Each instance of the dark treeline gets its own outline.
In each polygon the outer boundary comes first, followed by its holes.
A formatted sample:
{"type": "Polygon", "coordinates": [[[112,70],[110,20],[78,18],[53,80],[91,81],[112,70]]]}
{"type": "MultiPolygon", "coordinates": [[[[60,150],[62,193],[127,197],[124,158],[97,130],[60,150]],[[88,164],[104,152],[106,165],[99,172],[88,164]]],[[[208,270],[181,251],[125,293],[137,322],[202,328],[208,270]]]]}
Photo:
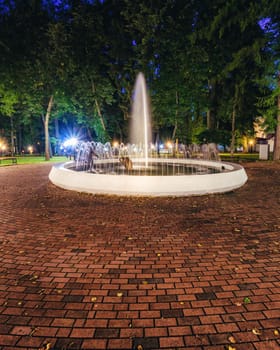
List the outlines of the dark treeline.
{"type": "Polygon", "coordinates": [[[230,146],[233,151],[242,141],[245,151],[248,138],[254,135],[254,122],[261,116],[267,130],[277,133],[274,159],[280,159],[280,116],[278,112],[280,105],[278,64],[280,43],[280,0],[236,0],[232,1],[210,0],[102,0],[1,0],[0,8],[0,140],[6,140],[12,152],[20,152],[28,145],[33,145],[36,152],[45,152],[47,160],[51,156],[49,144],[56,152],[60,142],[73,135],[86,139],[102,141],[128,141],[128,129],[131,98],[136,75],[140,71],[145,74],[152,103],[154,140],[177,140],[184,143],[200,142],[204,140],[230,146]]]}

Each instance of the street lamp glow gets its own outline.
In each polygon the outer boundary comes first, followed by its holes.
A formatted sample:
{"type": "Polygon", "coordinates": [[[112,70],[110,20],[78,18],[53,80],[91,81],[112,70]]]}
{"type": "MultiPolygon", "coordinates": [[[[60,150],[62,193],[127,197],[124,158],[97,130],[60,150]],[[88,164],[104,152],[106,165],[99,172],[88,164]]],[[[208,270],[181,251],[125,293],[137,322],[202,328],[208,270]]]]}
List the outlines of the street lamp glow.
{"type": "Polygon", "coordinates": [[[166,143],[167,148],[172,149],[173,147],[172,143],[169,141],[166,143]]]}
{"type": "Polygon", "coordinates": [[[0,148],[2,152],[6,150],[7,146],[3,143],[0,143],[0,148]]]}

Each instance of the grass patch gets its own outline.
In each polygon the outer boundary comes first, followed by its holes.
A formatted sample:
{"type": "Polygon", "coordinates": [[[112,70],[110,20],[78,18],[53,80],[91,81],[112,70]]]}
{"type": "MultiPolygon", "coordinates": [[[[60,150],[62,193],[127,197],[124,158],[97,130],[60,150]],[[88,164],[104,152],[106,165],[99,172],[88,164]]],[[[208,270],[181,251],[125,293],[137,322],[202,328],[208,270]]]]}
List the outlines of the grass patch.
{"type": "Polygon", "coordinates": [[[50,159],[50,161],[46,161],[44,156],[18,156],[17,159],[18,164],[34,164],[50,162],[54,163],[61,162],[66,162],[67,160],[67,158],[63,156],[55,156],[50,159]]]}
{"type": "Polygon", "coordinates": [[[258,160],[259,156],[259,154],[257,153],[234,153],[233,155],[229,153],[220,153],[221,160],[226,161],[254,161],[258,160]]]}
{"type": "MultiPolygon", "coordinates": [[[[243,162],[254,161],[258,161],[259,159],[259,153],[235,153],[232,155],[229,153],[222,153],[218,154],[220,155],[222,161],[236,162],[240,162],[245,161],[243,162]]],[[[270,155],[270,160],[272,156],[273,155],[270,155]]]]}
{"type": "MultiPolygon", "coordinates": [[[[24,156],[16,156],[18,165],[29,164],[37,164],[49,162],[53,163],[66,162],[67,160],[67,158],[63,156],[56,156],[52,157],[50,161],[46,161],[44,156],[32,156],[26,155],[24,156]]],[[[10,161],[12,160],[2,160],[0,166],[5,166],[14,164],[10,161]]]]}

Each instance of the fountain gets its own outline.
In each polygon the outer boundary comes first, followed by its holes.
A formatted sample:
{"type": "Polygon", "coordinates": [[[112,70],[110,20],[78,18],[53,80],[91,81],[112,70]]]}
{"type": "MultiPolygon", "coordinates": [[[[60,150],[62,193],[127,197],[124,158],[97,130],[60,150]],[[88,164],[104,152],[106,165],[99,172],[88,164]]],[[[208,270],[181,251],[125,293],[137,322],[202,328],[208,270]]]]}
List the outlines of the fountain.
{"type": "Polygon", "coordinates": [[[182,145],[176,147],[178,158],[162,156],[158,156],[151,144],[151,128],[149,104],[144,76],[140,73],[137,77],[134,90],[131,123],[131,144],[113,146],[108,142],[104,145],[98,142],[81,142],[76,155],[76,161],[53,166],[49,175],[50,182],[64,189],[97,194],[135,195],[156,196],[178,196],[201,195],[213,193],[221,193],[234,190],[244,185],[248,179],[244,168],[236,164],[220,162],[216,148],[212,144],[199,146],[195,145],[186,146],[182,145]]]}
{"type": "Polygon", "coordinates": [[[148,150],[149,145],[152,139],[151,132],[151,128],[150,105],[148,95],[146,89],[146,85],[144,75],[140,72],[137,77],[134,89],[134,94],[133,99],[131,120],[130,131],[130,138],[131,142],[137,145],[143,145],[144,151],[145,166],[148,167],[148,157],[149,159],[148,150]]]}

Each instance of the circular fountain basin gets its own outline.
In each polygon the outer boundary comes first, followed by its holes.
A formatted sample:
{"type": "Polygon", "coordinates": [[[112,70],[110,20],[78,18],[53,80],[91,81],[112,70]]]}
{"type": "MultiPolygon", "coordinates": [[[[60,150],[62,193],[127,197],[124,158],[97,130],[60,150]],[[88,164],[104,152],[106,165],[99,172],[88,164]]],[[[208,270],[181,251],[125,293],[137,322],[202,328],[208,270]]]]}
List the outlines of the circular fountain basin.
{"type": "MultiPolygon", "coordinates": [[[[91,173],[73,170],[74,162],[69,162],[62,164],[53,166],[49,175],[50,181],[55,185],[64,189],[95,194],[111,194],[125,196],[181,196],[204,195],[214,193],[222,193],[234,190],[244,185],[248,179],[245,171],[243,167],[237,164],[213,161],[209,161],[189,159],[162,159],[156,158],[151,161],[161,163],[174,162],[177,164],[187,164],[191,166],[198,166],[213,168],[215,173],[205,173],[190,175],[177,175],[157,176],[133,175],[123,174],[119,175],[107,173],[91,173]]],[[[107,160],[99,160],[97,162],[103,163],[107,160]]]]}

